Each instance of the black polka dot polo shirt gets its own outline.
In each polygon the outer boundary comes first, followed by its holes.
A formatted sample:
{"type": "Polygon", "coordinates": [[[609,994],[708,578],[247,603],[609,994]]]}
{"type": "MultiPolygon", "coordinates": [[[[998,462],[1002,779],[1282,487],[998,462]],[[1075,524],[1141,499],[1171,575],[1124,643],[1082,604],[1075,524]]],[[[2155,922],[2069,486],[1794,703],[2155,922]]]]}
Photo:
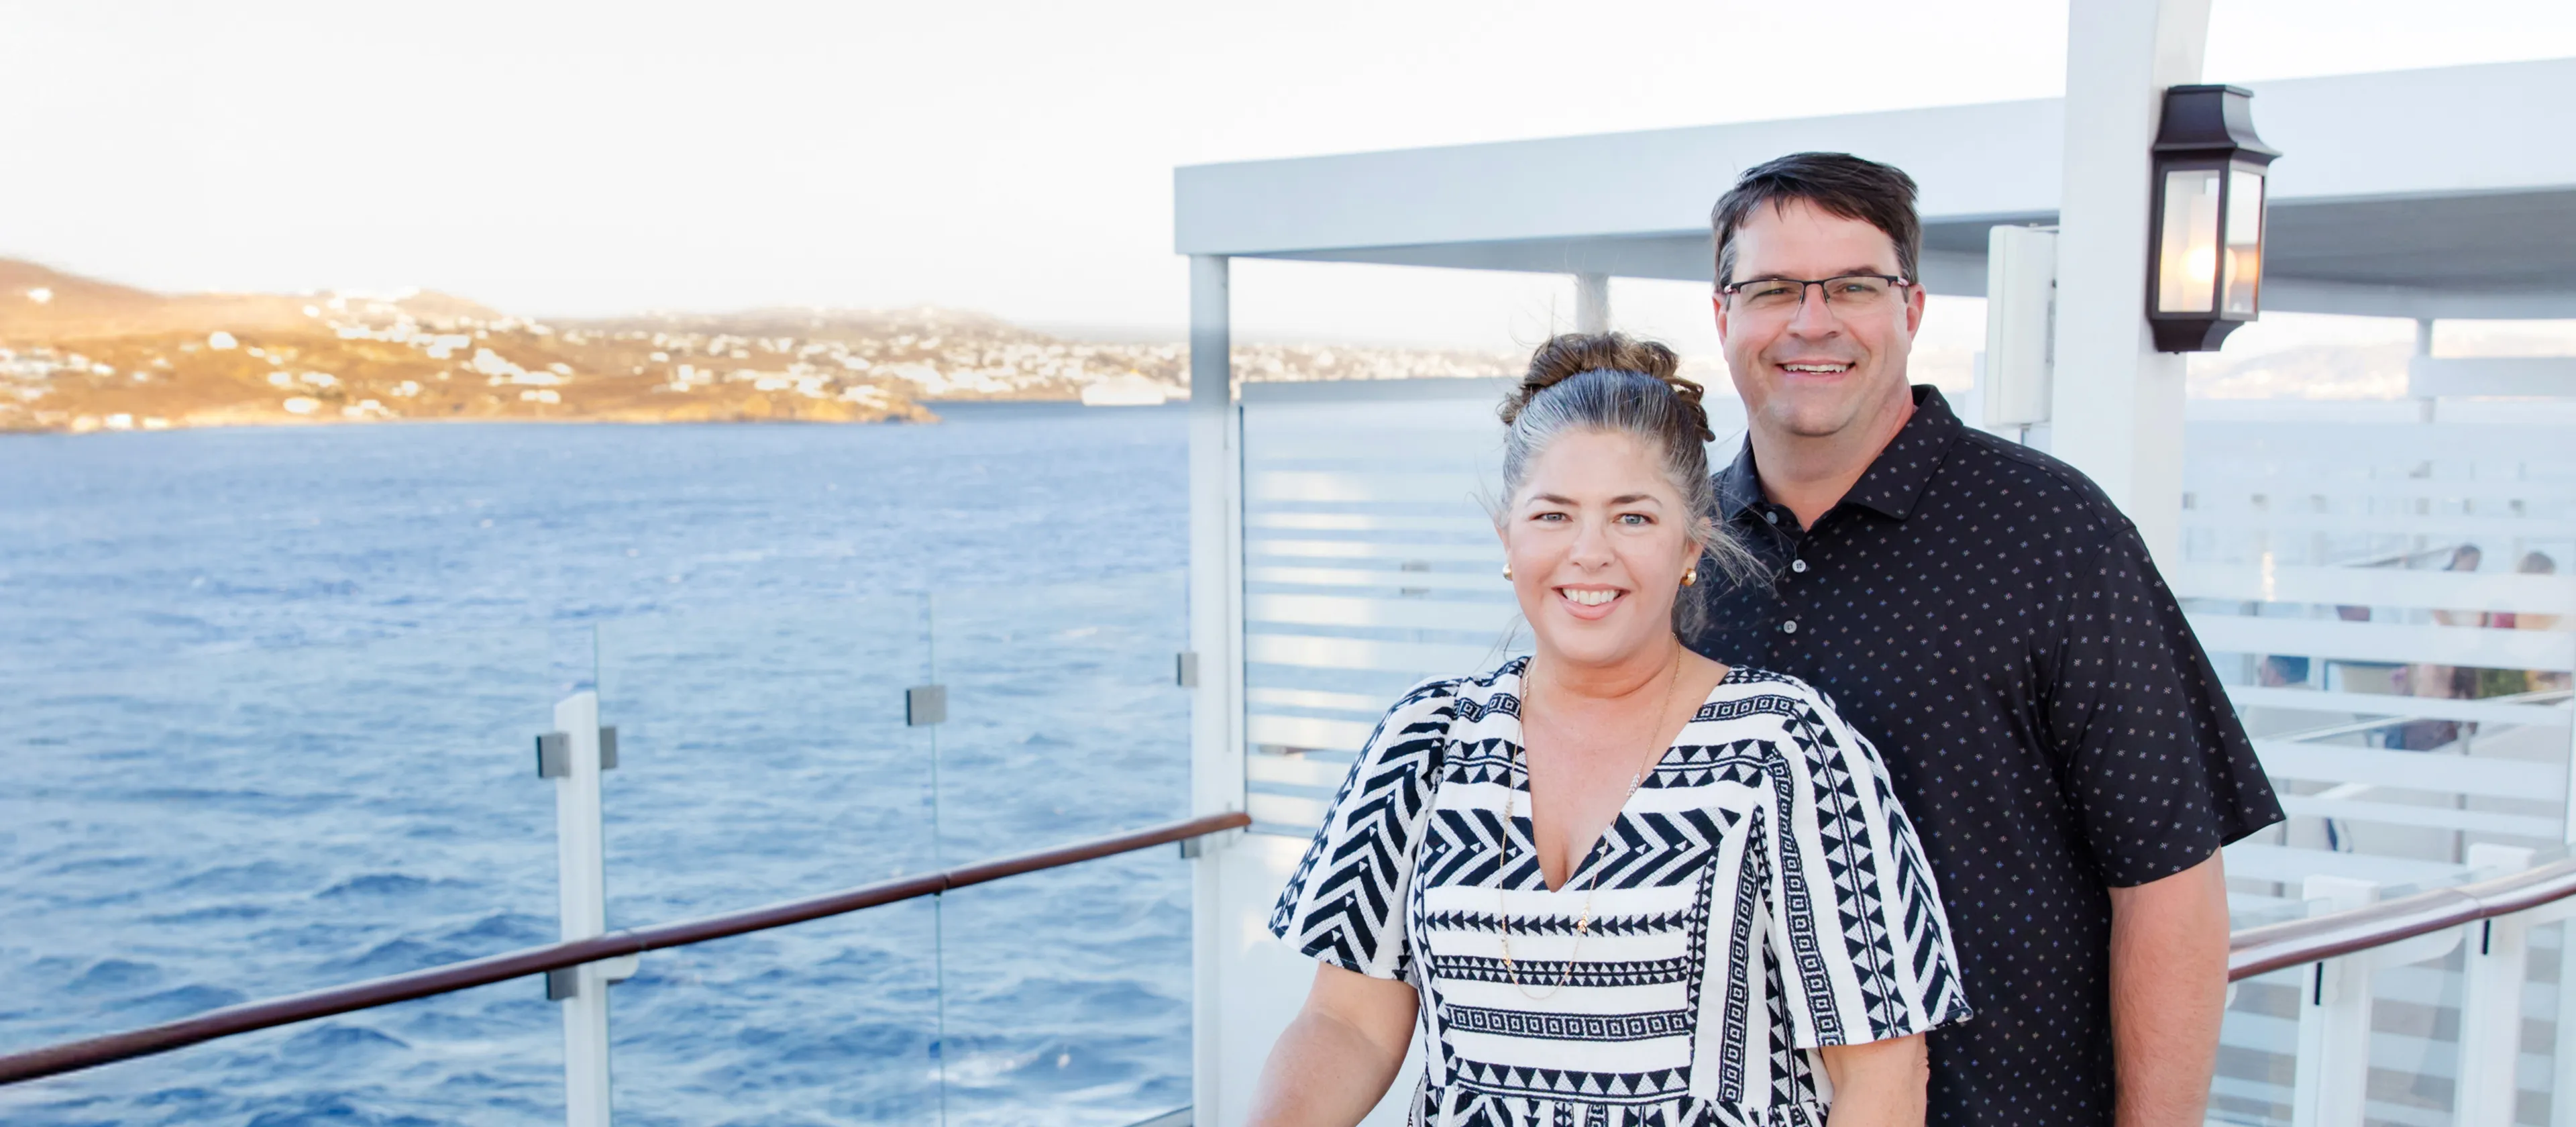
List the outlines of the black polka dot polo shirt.
{"type": "Polygon", "coordinates": [[[1825,690],[1844,717],[1882,751],[1900,797],[1919,828],[1952,924],[1974,1021],[1932,1034],[1931,1124],[2043,1126],[2112,1124],[2114,1092],[2108,972],[2109,887],[2139,885],[2186,869],[2284,815],[2201,649],[2128,519],[2081,473],[2050,457],[1962,425],[1935,388],[1916,387],[1916,413],[1842,500],[1809,528],[1762,496],[1750,446],[1717,479],[1721,520],[1770,565],[1767,579],[1707,588],[1708,622],[1689,642],[1709,658],[1791,674],[1825,690]]]}

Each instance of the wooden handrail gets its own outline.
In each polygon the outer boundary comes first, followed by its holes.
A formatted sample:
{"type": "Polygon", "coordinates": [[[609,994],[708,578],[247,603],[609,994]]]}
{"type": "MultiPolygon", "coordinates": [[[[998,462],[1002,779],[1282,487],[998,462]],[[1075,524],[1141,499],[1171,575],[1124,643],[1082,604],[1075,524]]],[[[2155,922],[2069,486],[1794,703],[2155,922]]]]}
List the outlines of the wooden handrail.
{"type": "MultiPolygon", "coordinates": [[[[450,992],[621,956],[676,947],[818,919],[996,880],[1247,827],[1247,814],[1229,812],[751,909],[532,948],[343,986],[213,1010],[177,1021],[0,1056],[0,1086],[177,1049],[222,1037],[450,992]]],[[[2228,979],[2232,982],[2292,966],[2344,955],[2461,925],[2526,911],[2576,894],[2576,857],[2492,880],[2426,892],[2338,913],[2248,929],[2231,935],[2228,979]]]]}
{"type": "Polygon", "coordinates": [[[2231,936],[2228,979],[2232,982],[2295,965],[2336,957],[2461,925],[2518,913],[2576,894],[2576,857],[2483,882],[2433,890],[2348,911],[2246,929],[2231,936]]]}
{"type": "Polygon", "coordinates": [[[465,989],[617,957],[681,946],[798,923],[1246,827],[1251,819],[1242,812],[1231,812],[1158,825],[1130,832],[766,906],[527,949],[342,986],[217,1009],[171,1022],[0,1056],[0,1086],[163,1052],[227,1036],[465,989]]]}

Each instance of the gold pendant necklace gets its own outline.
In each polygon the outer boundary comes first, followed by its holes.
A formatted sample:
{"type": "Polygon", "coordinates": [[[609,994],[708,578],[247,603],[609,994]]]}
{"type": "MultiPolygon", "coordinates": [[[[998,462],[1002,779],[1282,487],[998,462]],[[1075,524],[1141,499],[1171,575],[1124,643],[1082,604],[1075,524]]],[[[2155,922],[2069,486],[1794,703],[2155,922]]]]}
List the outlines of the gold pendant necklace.
{"type": "MultiPolygon", "coordinates": [[[[1543,993],[1535,993],[1517,976],[1517,966],[1512,953],[1507,889],[1498,886],[1498,914],[1502,955],[1508,978],[1526,999],[1541,1000],[1551,997],[1567,984],[1582,942],[1587,935],[1600,873],[1596,867],[1587,881],[1585,901],[1579,916],[1574,939],[1556,982],[1543,993]]],[[[1516,817],[1518,789],[1507,786],[1507,802],[1498,869],[1498,880],[1509,873],[1510,835],[1516,817]]],[[[1681,659],[1677,652],[1661,705],[1654,715],[1655,727],[1649,733],[1659,732],[1662,721],[1668,714],[1677,683],[1681,659]]],[[[1531,687],[1536,683],[1530,675],[1531,665],[1524,665],[1521,697],[1523,738],[1526,742],[1531,687]]],[[[1634,772],[1618,809],[1622,812],[1641,786],[1644,769],[1634,772]]],[[[1526,747],[1516,749],[1522,757],[1524,779],[1529,777],[1526,747]]],[[[1604,826],[1601,840],[1605,842],[1619,815],[1615,812],[1610,826],[1604,826]]],[[[1535,848],[1535,805],[1533,797],[1532,836],[1535,848]]],[[[1590,857],[1589,852],[1578,863],[1590,857]]]]}

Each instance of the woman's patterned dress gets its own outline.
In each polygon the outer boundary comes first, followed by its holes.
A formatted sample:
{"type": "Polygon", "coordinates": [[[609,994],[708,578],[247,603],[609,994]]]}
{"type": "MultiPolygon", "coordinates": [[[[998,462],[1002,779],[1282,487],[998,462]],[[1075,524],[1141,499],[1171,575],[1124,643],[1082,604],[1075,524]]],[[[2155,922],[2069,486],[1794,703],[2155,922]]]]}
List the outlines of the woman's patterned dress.
{"type": "Polygon", "coordinates": [[[1546,890],[1531,840],[1519,714],[1521,657],[1479,677],[1424,682],[1393,707],[1372,736],[1275,909],[1270,928],[1308,955],[1369,976],[1406,981],[1418,991],[1428,1059],[1412,1118],[1425,1127],[1694,1127],[1719,1124],[1823,1127],[1831,1090],[1815,1048],[1914,1035],[1971,1016],[1930,870],[1873,748],[1842,722],[1819,692],[1795,679],[1737,668],[1719,683],[1560,891],[1546,890]],[[1574,936],[1588,890],[1594,886],[1588,934],[1574,936]],[[1507,910],[1513,966],[1506,968],[1501,927],[1507,910]]]}

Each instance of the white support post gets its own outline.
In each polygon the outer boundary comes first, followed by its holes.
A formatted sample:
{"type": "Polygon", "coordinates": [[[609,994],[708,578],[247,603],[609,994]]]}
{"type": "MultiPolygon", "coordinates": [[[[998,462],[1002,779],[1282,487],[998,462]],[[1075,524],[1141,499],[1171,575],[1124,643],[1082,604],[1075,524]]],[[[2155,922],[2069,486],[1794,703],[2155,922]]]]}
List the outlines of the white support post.
{"type": "Polygon", "coordinates": [[[1989,229],[1986,338],[1978,384],[1982,426],[1990,431],[2046,425],[2050,419],[2052,327],[2056,316],[2057,233],[2046,229],[1998,225],[1989,229]]]}
{"type": "MultiPolygon", "coordinates": [[[[2550,1122],[2553,1127],[2576,1127],[2576,918],[2561,924],[2552,1075],[2550,1090],[2550,1122]]],[[[2569,724],[2567,756],[2562,762],[2568,767],[2566,789],[2562,796],[2562,841],[2576,845],[2576,723],[2569,724]]],[[[2576,648],[2576,636],[2571,636],[2569,645],[2576,648]]]]}
{"type": "MultiPolygon", "coordinates": [[[[2362,1127],[2369,1058],[2372,985],[2371,961],[2364,954],[2312,963],[2303,975],[2297,1029],[2292,1127],[2362,1127]]],[[[2310,876],[2305,883],[2302,895],[2324,913],[2362,908],[2376,899],[2376,884],[2331,876],[2310,876]]]]}
{"type": "MultiPolygon", "coordinates": [[[[2520,1052],[2521,992],[2526,974],[2529,921],[2524,916],[2509,916],[2470,925],[2467,930],[2453,1123],[2458,1127],[2512,1127],[2515,1120],[2516,1068],[2520,1052]]],[[[2469,847],[2467,860],[2472,869],[2517,871],[2531,867],[2532,849],[2481,843],[2469,847]]]]}
{"type": "MultiPolygon", "coordinates": [[[[567,941],[596,936],[604,932],[604,870],[601,793],[601,746],[597,693],[585,691],[564,699],[555,707],[554,722],[564,755],[555,778],[557,803],[558,867],[561,937],[567,941]]],[[[607,985],[632,970],[615,962],[586,964],[551,976],[549,995],[557,997],[562,1010],[565,1039],[567,1127],[609,1127],[610,1097],[607,985]]],[[[546,770],[544,752],[540,752],[541,773],[546,770]]]]}
{"type": "Polygon", "coordinates": [[[2167,87],[2199,81],[2211,0],[2086,0],[2069,6],[2064,148],[2050,450],[2091,477],[2137,526],[2150,551],[2169,573],[2179,557],[2185,365],[2181,355],[2155,352],[2145,314],[2151,203],[2151,151],[2167,87]]]}
{"type": "Polygon", "coordinates": [[[1589,334],[1608,332],[1610,327],[1609,276],[1605,273],[1585,272],[1575,274],[1576,292],[1576,332],[1589,334]]]}
{"type": "MultiPolygon", "coordinates": [[[[1231,384],[1229,259],[1222,256],[1191,256],[1189,635],[1197,672],[1191,719],[1191,812],[1195,817],[1243,808],[1241,609],[1241,423],[1231,384]]],[[[1221,1004],[1234,922],[1227,917],[1223,862],[1229,834],[1206,838],[1193,864],[1193,1104],[1202,1122],[1217,1122],[1228,1054],[1221,1004]]]]}
{"type": "MultiPolygon", "coordinates": [[[[2556,991],[2554,1050],[2548,1090],[2550,1127],[2576,1127],[2576,1043],[2576,1038],[2567,1032],[2576,1024],[2576,983],[2569,980],[2576,975],[2576,919],[2562,915],[2558,921],[2561,927],[2559,980],[2556,991]]],[[[2528,929],[2546,921],[2526,919],[2525,938],[2528,942],[2528,929]]]]}
{"type": "MultiPolygon", "coordinates": [[[[2416,319],[2413,357],[2427,357],[2431,355],[2435,329],[2435,320],[2429,317],[2416,319]]],[[[2437,421],[2437,400],[2427,396],[2418,398],[2419,422],[2430,423],[2437,421]]]]}

